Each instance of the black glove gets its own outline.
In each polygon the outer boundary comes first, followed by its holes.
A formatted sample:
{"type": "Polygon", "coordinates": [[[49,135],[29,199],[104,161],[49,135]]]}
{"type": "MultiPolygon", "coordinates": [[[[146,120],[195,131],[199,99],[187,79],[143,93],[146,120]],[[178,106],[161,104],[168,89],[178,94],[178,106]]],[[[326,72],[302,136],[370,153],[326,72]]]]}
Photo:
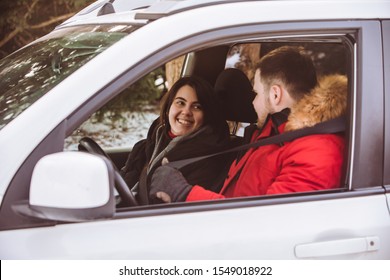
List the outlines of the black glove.
{"type": "Polygon", "coordinates": [[[163,192],[167,194],[172,202],[180,202],[185,200],[192,187],[186,180],[183,176],[181,172],[176,169],[169,166],[159,166],[155,171],[152,177],[151,182],[149,196],[152,201],[158,199],[156,195],[159,192],[163,192]]]}

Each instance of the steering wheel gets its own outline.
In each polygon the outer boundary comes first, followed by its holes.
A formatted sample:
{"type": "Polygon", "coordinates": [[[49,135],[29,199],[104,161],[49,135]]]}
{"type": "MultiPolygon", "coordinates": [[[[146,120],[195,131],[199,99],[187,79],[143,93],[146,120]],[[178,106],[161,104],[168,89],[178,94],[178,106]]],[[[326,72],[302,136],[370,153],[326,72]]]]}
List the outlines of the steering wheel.
{"type": "Polygon", "coordinates": [[[83,137],[79,142],[78,147],[79,151],[85,151],[94,154],[101,155],[107,158],[111,162],[114,169],[114,175],[115,187],[119,194],[122,200],[122,203],[126,206],[134,206],[138,205],[138,204],[133,194],[129,189],[125,181],[121,175],[117,167],[112,162],[108,155],[104,151],[94,140],[88,137],[83,137]]]}

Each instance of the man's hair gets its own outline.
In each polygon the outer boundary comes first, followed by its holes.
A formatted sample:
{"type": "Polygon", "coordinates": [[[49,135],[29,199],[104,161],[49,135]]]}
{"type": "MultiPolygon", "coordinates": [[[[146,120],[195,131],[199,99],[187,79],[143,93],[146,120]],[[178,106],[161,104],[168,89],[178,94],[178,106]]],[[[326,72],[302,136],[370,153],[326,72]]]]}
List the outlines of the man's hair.
{"type": "Polygon", "coordinates": [[[261,79],[265,86],[269,88],[274,83],[278,81],[282,82],[290,93],[291,97],[297,101],[301,99],[304,95],[309,93],[317,84],[317,79],[315,67],[310,57],[304,53],[304,49],[300,47],[284,46],[273,50],[261,58],[256,68],[260,70],[261,79]]]}

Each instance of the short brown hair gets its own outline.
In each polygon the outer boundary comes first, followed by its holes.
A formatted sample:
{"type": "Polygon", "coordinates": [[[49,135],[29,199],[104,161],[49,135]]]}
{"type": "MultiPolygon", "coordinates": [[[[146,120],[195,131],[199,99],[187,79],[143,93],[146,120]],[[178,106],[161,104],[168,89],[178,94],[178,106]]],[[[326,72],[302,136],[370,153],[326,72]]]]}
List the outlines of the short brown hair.
{"type": "Polygon", "coordinates": [[[257,65],[256,70],[259,69],[260,71],[262,81],[268,88],[275,80],[279,80],[284,83],[292,98],[298,101],[306,94],[310,92],[317,84],[317,77],[314,65],[310,57],[304,53],[304,48],[300,47],[284,46],[273,50],[262,57],[257,65]]]}

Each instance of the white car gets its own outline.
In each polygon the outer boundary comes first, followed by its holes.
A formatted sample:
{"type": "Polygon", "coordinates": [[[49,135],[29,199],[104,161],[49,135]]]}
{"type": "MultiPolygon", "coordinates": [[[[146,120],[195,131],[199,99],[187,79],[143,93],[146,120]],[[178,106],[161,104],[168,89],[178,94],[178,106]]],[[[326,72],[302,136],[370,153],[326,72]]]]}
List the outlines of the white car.
{"type": "Polygon", "coordinates": [[[217,0],[161,1],[103,1],[96,2],[62,24],[50,33],[0,61],[0,259],[335,259],[390,259],[390,1],[381,0],[343,1],[221,1],[217,0]],[[115,166],[121,168],[134,142],[145,137],[140,128],[148,127],[156,116],[156,100],[162,90],[158,86],[150,92],[136,90],[142,81],[161,80],[162,89],[169,82],[168,65],[180,60],[181,75],[197,74],[213,83],[220,72],[228,66],[248,70],[253,55],[246,54],[244,50],[255,49],[257,58],[270,49],[287,44],[303,45],[310,53],[320,74],[338,72],[347,75],[349,79],[347,145],[343,182],[337,190],[256,197],[245,197],[215,201],[139,206],[132,202],[133,194],[119,183],[115,166]],[[131,127],[113,127],[112,115],[102,110],[123,96],[134,97],[134,103],[129,103],[128,115],[134,111],[131,127]],[[77,150],[77,141],[83,136],[88,136],[98,142],[111,159],[77,150]],[[115,204],[115,188],[132,204],[121,208],[115,204]],[[91,129],[108,126],[108,138],[101,139],[102,131],[91,129]],[[133,139],[126,144],[118,144],[117,139],[127,137],[133,139]]]}

